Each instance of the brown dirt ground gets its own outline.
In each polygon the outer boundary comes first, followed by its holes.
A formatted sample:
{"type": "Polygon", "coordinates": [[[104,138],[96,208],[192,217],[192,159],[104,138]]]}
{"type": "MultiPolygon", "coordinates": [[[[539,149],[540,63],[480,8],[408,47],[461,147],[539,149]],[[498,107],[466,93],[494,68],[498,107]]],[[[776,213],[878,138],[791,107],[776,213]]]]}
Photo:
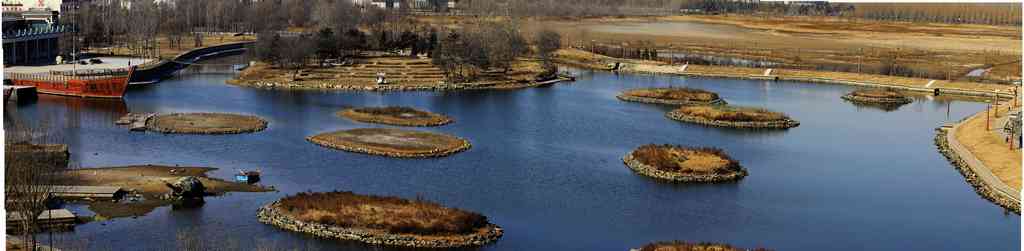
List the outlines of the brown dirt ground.
{"type": "Polygon", "coordinates": [[[313,136],[310,140],[326,142],[331,144],[370,149],[385,152],[390,152],[414,154],[427,153],[439,149],[448,150],[463,147],[464,141],[456,137],[443,134],[421,131],[396,129],[382,128],[360,128],[355,129],[331,132],[313,136]]]}
{"type": "MultiPolygon", "coordinates": [[[[1002,125],[995,125],[996,118],[992,118],[991,130],[986,130],[986,118],[985,113],[983,110],[978,116],[974,116],[964,122],[958,129],[956,133],[956,137],[958,141],[981,161],[1003,182],[1010,187],[1020,192],[1021,191],[1022,153],[1020,149],[1010,150],[1008,144],[1005,139],[998,134],[996,130],[1002,130],[1002,125]]],[[[1006,116],[1007,107],[1013,103],[1012,102],[1000,105],[993,114],[999,117],[1006,116]]]]}
{"type": "Polygon", "coordinates": [[[364,107],[360,108],[350,108],[337,113],[337,115],[357,121],[372,123],[378,123],[394,125],[438,125],[448,123],[451,119],[443,115],[420,110],[408,107],[364,107]]]}
{"type": "Polygon", "coordinates": [[[251,132],[260,131],[266,127],[267,122],[259,117],[244,115],[217,113],[174,113],[172,114],[163,114],[152,117],[147,123],[147,128],[160,132],[177,133],[204,133],[211,134],[228,133],[251,132]]]}
{"type": "Polygon", "coordinates": [[[171,202],[157,199],[162,195],[172,191],[163,182],[172,182],[181,177],[196,176],[203,182],[207,192],[217,195],[229,192],[263,192],[272,191],[274,189],[253,185],[231,182],[216,178],[207,177],[206,173],[217,169],[208,167],[181,167],[150,165],[107,167],[73,169],[65,172],[60,183],[64,185],[103,186],[117,186],[129,191],[134,190],[140,193],[144,198],[141,202],[127,203],[93,201],[88,203],[92,211],[105,218],[112,218],[144,215],[157,207],[169,205],[171,202]]]}

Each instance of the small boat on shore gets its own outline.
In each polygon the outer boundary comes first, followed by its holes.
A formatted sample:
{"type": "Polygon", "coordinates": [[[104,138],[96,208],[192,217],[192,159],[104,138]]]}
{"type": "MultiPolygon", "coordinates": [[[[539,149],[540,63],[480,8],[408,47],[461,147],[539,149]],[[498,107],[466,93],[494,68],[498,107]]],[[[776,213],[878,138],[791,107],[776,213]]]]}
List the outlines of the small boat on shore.
{"type": "Polygon", "coordinates": [[[15,85],[30,86],[35,86],[38,93],[89,98],[123,98],[128,86],[129,80],[134,71],[135,67],[131,67],[128,71],[121,73],[116,73],[108,75],[70,76],[42,73],[26,74],[28,73],[6,73],[5,78],[9,80],[4,82],[15,85]]]}
{"type": "Polygon", "coordinates": [[[253,184],[259,182],[261,173],[259,170],[253,171],[251,171],[239,170],[239,173],[235,175],[235,178],[236,182],[251,184],[253,184]]]}

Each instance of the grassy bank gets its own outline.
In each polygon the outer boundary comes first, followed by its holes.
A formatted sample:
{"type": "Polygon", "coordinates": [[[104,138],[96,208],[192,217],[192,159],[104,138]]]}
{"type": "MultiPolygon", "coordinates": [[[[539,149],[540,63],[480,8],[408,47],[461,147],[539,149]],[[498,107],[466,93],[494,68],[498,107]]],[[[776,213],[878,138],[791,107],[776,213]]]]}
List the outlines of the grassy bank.
{"type": "Polygon", "coordinates": [[[767,69],[761,68],[697,65],[688,65],[685,70],[681,70],[681,65],[674,65],[662,62],[643,60],[621,59],[599,55],[576,49],[564,49],[557,52],[558,62],[573,66],[593,69],[608,70],[609,63],[619,62],[624,63],[620,71],[627,72],[649,74],[669,74],[702,77],[717,77],[759,79],[770,79],[789,80],[858,85],[868,85],[874,87],[889,87],[922,92],[931,92],[934,88],[946,93],[960,92],[964,95],[989,96],[997,92],[1002,97],[1009,97],[1013,90],[1013,85],[1005,85],[958,81],[949,81],[867,74],[805,70],[781,69],[773,69],[768,76],[764,74],[767,69]]]}

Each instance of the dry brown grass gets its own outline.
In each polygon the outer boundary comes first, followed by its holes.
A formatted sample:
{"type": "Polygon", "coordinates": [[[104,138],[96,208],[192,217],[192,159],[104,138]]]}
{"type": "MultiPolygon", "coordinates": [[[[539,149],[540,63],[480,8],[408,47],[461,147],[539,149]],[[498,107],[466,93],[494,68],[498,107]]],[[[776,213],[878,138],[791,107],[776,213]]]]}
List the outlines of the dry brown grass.
{"type": "Polygon", "coordinates": [[[553,28],[571,45],[584,46],[591,43],[614,45],[626,43],[636,46],[637,42],[646,41],[656,48],[693,54],[771,61],[784,64],[787,68],[811,70],[877,73],[885,68],[883,62],[891,60],[902,68],[911,70],[910,75],[933,78],[957,78],[971,69],[985,65],[1006,65],[995,69],[984,78],[992,80],[1020,79],[1020,27],[1003,26],[932,24],[901,22],[887,22],[847,18],[801,17],[767,17],[743,15],[728,15],[710,16],[689,15],[681,16],[617,19],[613,18],[587,19],[575,21],[541,20],[527,22],[526,29],[553,28]],[[673,23],[718,26],[674,31],[654,32],[658,25],[673,23]],[[615,30],[599,28],[619,24],[628,26],[615,30]]]}
{"type": "MultiPolygon", "coordinates": [[[[700,243],[694,242],[672,241],[664,241],[662,242],[657,242],[648,244],[642,247],[639,251],[737,251],[750,250],[734,247],[727,244],[702,242],[700,243]]],[[[769,249],[758,248],[752,250],[761,251],[765,251],[769,249]]]]}
{"type": "Polygon", "coordinates": [[[700,117],[711,120],[722,121],[736,121],[740,122],[761,121],[779,121],[789,119],[789,117],[781,113],[772,111],[762,108],[741,107],[729,106],[686,106],[675,110],[690,116],[700,117]]]}
{"type": "MultiPolygon", "coordinates": [[[[1020,149],[1010,150],[1008,144],[1003,137],[998,134],[996,130],[1002,130],[1002,125],[995,125],[996,118],[992,118],[989,125],[992,130],[986,130],[986,119],[985,110],[980,113],[966,120],[958,129],[956,133],[957,140],[983,163],[1005,184],[1019,192],[1021,188],[1022,153],[1020,149]]],[[[1001,117],[1006,116],[1007,105],[1000,105],[993,114],[1001,117]]]]}
{"type": "Polygon", "coordinates": [[[718,93],[716,93],[700,89],[684,87],[671,87],[667,88],[648,88],[629,90],[624,93],[625,95],[658,99],[677,100],[686,100],[707,102],[719,99],[718,93]]]}
{"type": "Polygon", "coordinates": [[[460,209],[447,207],[431,202],[420,200],[409,200],[400,198],[368,195],[361,195],[350,192],[333,191],[335,192],[321,192],[301,193],[281,199],[277,207],[300,220],[350,228],[358,228],[376,230],[382,230],[392,233],[403,233],[433,235],[443,235],[471,233],[489,224],[486,217],[480,214],[460,209]]]}
{"type": "Polygon", "coordinates": [[[660,170],[681,173],[727,173],[739,171],[740,169],[739,163],[733,160],[720,149],[714,148],[693,148],[669,145],[658,145],[648,144],[640,147],[633,152],[633,157],[644,164],[652,166],[660,170]]]}
{"type": "Polygon", "coordinates": [[[875,98],[897,98],[904,97],[904,95],[897,91],[884,89],[863,89],[857,90],[852,92],[853,95],[862,97],[875,98]]]}

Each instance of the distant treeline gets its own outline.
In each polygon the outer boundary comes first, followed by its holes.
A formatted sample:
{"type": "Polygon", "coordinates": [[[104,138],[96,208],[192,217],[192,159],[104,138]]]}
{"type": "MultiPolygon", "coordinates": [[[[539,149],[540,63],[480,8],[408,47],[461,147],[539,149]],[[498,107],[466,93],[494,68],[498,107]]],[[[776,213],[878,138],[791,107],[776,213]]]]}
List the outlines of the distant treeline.
{"type": "Polygon", "coordinates": [[[853,17],[878,20],[894,21],[988,24],[995,25],[1021,25],[1021,3],[856,3],[800,2],[775,2],[720,0],[538,0],[475,0],[473,1],[460,1],[456,9],[461,13],[484,15],[539,16],[570,17],[648,15],[711,14],[721,14],[734,13],[788,16],[830,16],[853,17]]]}
{"type": "Polygon", "coordinates": [[[1022,18],[1021,13],[1021,3],[857,3],[852,13],[846,13],[847,16],[878,20],[922,22],[953,23],[965,23],[999,25],[1013,25],[1020,26],[1022,18]]]}

